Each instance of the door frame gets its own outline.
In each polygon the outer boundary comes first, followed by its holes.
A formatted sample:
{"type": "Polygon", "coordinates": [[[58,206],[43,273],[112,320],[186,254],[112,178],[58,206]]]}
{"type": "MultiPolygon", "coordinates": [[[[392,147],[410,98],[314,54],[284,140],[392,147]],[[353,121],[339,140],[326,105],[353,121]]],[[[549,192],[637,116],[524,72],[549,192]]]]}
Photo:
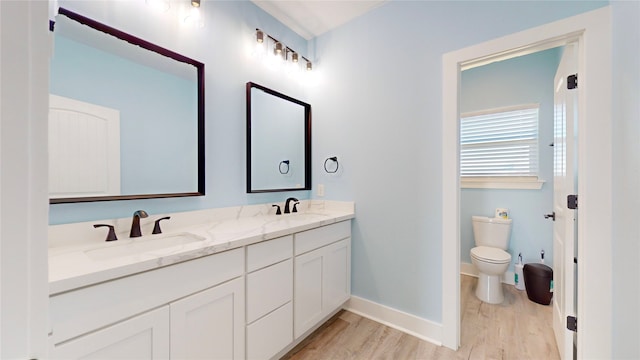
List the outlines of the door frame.
{"type": "Polygon", "coordinates": [[[48,30],[48,3],[44,1],[0,1],[0,33],[8,35],[0,37],[0,76],[2,80],[0,92],[0,151],[2,155],[2,170],[0,174],[0,241],[2,245],[0,250],[0,358],[47,359],[47,335],[50,329],[48,319],[49,290],[48,285],[48,251],[47,240],[48,218],[48,182],[47,129],[49,60],[53,43],[48,30]]]}
{"type": "Polygon", "coordinates": [[[612,225],[612,180],[610,175],[612,170],[611,79],[611,35],[610,6],[599,9],[448,53],[443,55],[442,183],[442,345],[455,350],[460,346],[460,233],[459,124],[460,72],[462,68],[476,66],[493,61],[501,57],[505,59],[529,50],[534,52],[545,46],[550,47],[561,45],[571,39],[579,38],[579,85],[581,89],[579,96],[578,143],[578,191],[580,199],[580,210],[578,214],[578,299],[578,311],[577,316],[580,320],[578,335],[578,357],[611,358],[612,304],[612,251],[611,247],[612,225]],[[584,267],[585,263],[599,266],[584,267]]]}

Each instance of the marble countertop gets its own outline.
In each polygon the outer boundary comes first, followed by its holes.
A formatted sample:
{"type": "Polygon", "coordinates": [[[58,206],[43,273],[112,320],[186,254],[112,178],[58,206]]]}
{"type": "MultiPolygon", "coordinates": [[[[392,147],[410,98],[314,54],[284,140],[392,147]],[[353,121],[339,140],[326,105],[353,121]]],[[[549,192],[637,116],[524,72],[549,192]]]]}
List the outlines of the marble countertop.
{"type": "MultiPolygon", "coordinates": [[[[354,204],[350,202],[305,201],[301,203],[300,212],[292,214],[274,215],[270,204],[170,214],[161,214],[172,216],[173,223],[163,221],[164,234],[148,235],[132,239],[120,232],[118,241],[104,242],[104,230],[100,232],[87,232],[86,228],[92,228],[93,223],[109,223],[110,221],[96,221],[84,223],[50,226],[49,237],[49,294],[53,295],[90,285],[225,251],[350,219],[355,217],[354,204]],[[68,238],[77,236],[83,238],[83,241],[68,238]]],[[[148,234],[150,227],[157,215],[143,224],[143,234],[148,234]]],[[[111,221],[115,225],[121,224],[125,219],[111,221]]]]}

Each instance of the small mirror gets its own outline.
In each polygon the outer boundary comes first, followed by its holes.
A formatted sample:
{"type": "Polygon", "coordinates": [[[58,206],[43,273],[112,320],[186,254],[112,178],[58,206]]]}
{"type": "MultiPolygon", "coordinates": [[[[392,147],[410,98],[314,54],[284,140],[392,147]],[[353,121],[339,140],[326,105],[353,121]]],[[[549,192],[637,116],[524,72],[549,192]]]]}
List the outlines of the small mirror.
{"type": "Polygon", "coordinates": [[[51,27],[54,34],[54,52],[51,62],[49,128],[49,194],[51,203],[65,203],[204,195],[204,64],[60,7],[55,23],[51,27]]]}
{"type": "Polygon", "coordinates": [[[311,105],[260,85],[250,82],[246,84],[247,111],[247,193],[305,190],[311,190],[311,105]]]}

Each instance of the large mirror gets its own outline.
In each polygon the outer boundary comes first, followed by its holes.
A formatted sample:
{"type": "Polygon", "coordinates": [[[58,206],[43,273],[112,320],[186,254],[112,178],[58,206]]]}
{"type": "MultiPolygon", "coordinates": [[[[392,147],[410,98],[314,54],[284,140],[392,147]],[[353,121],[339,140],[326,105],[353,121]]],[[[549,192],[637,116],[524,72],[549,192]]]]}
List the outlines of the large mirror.
{"type": "Polygon", "coordinates": [[[49,160],[49,194],[51,203],[63,203],[204,195],[204,64],[60,7],[56,20],[50,24],[54,35],[54,51],[50,68],[49,160]]]}
{"type": "Polygon", "coordinates": [[[305,190],[311,190],[311,105],[260,85],[250,82],[246,84],[247,111],[247,193],[305,190]]]}

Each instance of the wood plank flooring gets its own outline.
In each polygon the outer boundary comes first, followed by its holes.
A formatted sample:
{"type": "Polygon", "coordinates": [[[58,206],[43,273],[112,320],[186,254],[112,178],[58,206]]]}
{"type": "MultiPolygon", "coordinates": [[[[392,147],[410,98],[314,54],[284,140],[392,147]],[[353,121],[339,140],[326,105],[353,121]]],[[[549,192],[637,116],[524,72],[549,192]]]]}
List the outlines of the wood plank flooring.
{"type": "Polygon", "coordinates": [[[462,275],[461,280],[461,347],[455,352],[447,348],[438,346],[347,311],[340,312],[281,359],[292,360],[311,359],[315,360],[332,359],[452,359],[560,359],[552,330],[552,305],[544,306],[529,301],[524,291],[519,291],[512,286],[503,284],[506,299],[502,304],[494,305],[483,303],[476,298],[474,294],[477,278],[462,275]]]}

